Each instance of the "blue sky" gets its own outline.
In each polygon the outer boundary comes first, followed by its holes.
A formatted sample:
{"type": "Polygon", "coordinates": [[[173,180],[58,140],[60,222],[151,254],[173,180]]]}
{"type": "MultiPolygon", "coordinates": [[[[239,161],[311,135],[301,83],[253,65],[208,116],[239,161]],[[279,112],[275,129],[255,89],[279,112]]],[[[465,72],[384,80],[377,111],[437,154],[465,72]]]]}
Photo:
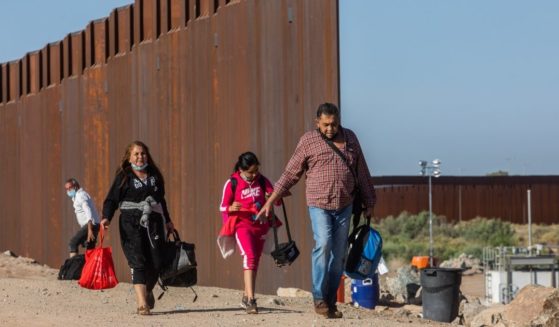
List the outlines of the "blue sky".
{"type": "Polygon", "coordinates": [[[340,2],[341,101],[344,125],[357,132],[373,175],[401,175],[418,173],[418,160],[441,159],[443,175],[481,175],[501,169],[515,175],[534,174],[559,174],[559,127],[559,1],[478,0],[458,1],[411,0],[403,1],[350,0],[340,2]]]}
{"type": "MultiPolygon", "coordinates": [[[[357,132],[373,175],[412,175],[418,173],[418,160],[441,159],[443,175],[481,175],[503,169],[515,175],[532,174],[559,174],[559,60],[559,0],[526,1],[522,0],[340,0],[341,105],[344,125],[357,132]]],[[[0,24],[0,62],[19,59],[27,52],[42,48],[47,43],[63,39],[68,33],[83,29],[90,20],[107,16],[112,9],[133,2],[129,0],[20,0],[3,2],[0,24]]]]}
{"type": "Polygon", "coordinates": [[[1,8],[0,31],[0,63],[21,58],[28,52],[41,49],[48,43],[62,40],[67,34],[84,29],[91,20],[109,16],[112,9],[135,2],[132,0],[7,0],[2,2],[1,8]]]}

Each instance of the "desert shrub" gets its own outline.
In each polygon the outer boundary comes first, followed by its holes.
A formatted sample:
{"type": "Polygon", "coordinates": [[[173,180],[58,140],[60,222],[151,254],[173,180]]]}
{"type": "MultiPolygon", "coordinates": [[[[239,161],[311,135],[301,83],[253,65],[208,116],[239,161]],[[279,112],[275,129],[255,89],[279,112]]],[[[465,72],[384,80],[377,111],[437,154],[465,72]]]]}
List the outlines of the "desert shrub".
{"type": "Polygon", "coordinates": [[[404,258],[403,254],[405,251],[405,246],[402,244],[389,239],[385,239],[383,243],[382,253],[385,260],[392,260],[396,258],[404,258]]]}
{"type": "Polygon", "coordinates": [[[551,228],[546,232],[542,234],[540,238],[538,238],[538,241],[542,243],[555,245],[559,244],[559,229],[556,225],[555,228],[551,228]]]}
{"type": "MultiPolygon", "coordinates": [[[[381,220],[376,225],[383,238],[383,254],[386,259],[400,258],[406,261],[417,255],[429,255],[429,216],[428,212],[422,212],[416,215],[410,214],[406,212],[402,212],[398,217],[390,216],[381,220]]],[[[447,223],[445,217],[433,215],[433,235],[445,235],[446,238],[452,237],[456,234],[452,225],[447,223]]],[[[438,253],[442,251],[449,252],[454,251],[446,247],[447,242],[441,242],[440,250],[437,247],[437,242],[435,239],[434,250],[438,253]]]]}
{"type": "Polygon", "coordinates": [[[404,216],[400,215],[398,218],[400,223],[402,227],[402,235],[410,239],[413,239],[428,235],[429,221],[429,216],[427,212],[422,212],[417,215],[410,215],[404,216]]]}
{"type": "Polygon", "coordinates": [[[413,256],[420,255],[429,255],[429,244],[424,242],[412,241],[408,240],[406,241],[402,241],[399,239],[389,238],[383,240],[383,248],[382,252],[385,260],[391,260],[395,258],[399,258],[405,261],[410,261],[413,256]]]}
{"type": "MultiPolygon", "coordinates": [[[[535,244],[539,243],[543,244],[552,245],[559,245],[559,225],[555,224],[550,225],[540,224],[532,224],[532,243],[535,244]]],[[[517,238],[517,244],[524,246],[528,246],[528,225],[515,224],[514,227],[517,238]]]]}
{"type": "MultiPolygon", "coordinates": [[[[543,236],[549,232],[553,232],[553,230],[549,230],[546,225],[533,225],[532,232],[532,239],[535,240],[539,240],[543,238],[543,236]]],[[[526,232],[526,236],[527,238],[527,234],[526,232]]],[[[525,229],[528,230],[528,228],[525,229]]]]}
{"type": "Polygon", "coordinates": [[[463,250],[467,244],[463,238],[454,238],[442,235],[439,235],[434,238],[434,256],[442,260],[444,260],[457,256],[464,252],[463,250]]]}
{"type": "Polygon", "coordinates": [[[406,247],[405,259],[410,261],[412,257],[418,255],[428,255],[429,253],[429,243],[427,242],[415,241],[417,242],[410,242],[406,247]]]}
{"type": "Polygon", "coordinates": [[[466,240],[479,243],[480,245],[493,246],[511,246],[516,244],[515,232],[511,223],[492,218],[490,219],[476,217],[475,219],[458,224],[456,228],[459,234],[466,240]]]}
{"type": "MultiPolygon", "coordinates": [[[[397,217],[390,216],[384,219],[379,222],[378,228],[382,235],[403,237],[405,239],[415,239],[429,236],[429,213],[425,211],[415,215],[413,215],[406,212],[403,212],[397,217]]],[[[446,225],[445,217],[433,215],[433,231],[438,228],[441,228],[441,225],[446,225]]]]}
{"type": "MultiPolygon", "coordinates": [[[[458,256],[462,253],[470,254],[478,258],[482,257],[483,248],[489,246],[508,246],[516,244],[515,230],[512,224],[496,219],[478,218],[456,224],[447,222],[444,216],[433,215],[434,256],[444,261],[449,258],[458,256]]],[[[417,255],[429,255],[429,212],[422,212],[416,215],[403,212],[396,217],[391,216],[376,222],[375,226],[383,236],[383,254],[386,259],[400,258],[406,261],[417,255]]],[[[559,239],[559,228],[555,233],[549,232],[549,239],[559,239]]]]}
{"type": "Polygon", "coordinates": [[[457,229],[455,224],[447,222],[447,221],[446,217],[442,216],[437,216],[435,220],[434,218],[433,225],[433,234],[436,235],[443,235],[449,238],[455,238],[460,237],[460,233],[457,229]]]}
{"type": "Polygon", "coordinates": [[[388,216],[380,221],[376,227],[383,236],[385,237],[398,235],[400,232],[400,227],[398,222],[395,217],[392,216],[388,216]]]}
{"type": "Polygon", "coordinates": [[[477,258],[482,259],[484,246],[476,243],[472,243],[474,244],[466,244],[463,248],[461,253],[465,253],[466,254],[471,255],[477,258]]]}

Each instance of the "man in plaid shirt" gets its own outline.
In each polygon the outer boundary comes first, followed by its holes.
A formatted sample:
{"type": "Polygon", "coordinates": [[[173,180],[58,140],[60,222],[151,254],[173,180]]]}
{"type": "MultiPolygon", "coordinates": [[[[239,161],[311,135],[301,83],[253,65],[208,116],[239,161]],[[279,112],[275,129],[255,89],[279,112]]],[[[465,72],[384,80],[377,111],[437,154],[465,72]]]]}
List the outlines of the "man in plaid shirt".
{"type": "Polygon", "coordinates": [[[285,195],[289,189],[297,183],[305,173],[306,179],[306,195],[315,243],[312,253],[312,278],[315,313],[331,318],[342,318],[342,313],[336,308],[336,298],[337,290],[344,266],[353,200],[357,186],[366,207],[365,215],[371,218],[376,199],[374,189],[370,181],[369,170],[356,135],[351,130],[341,127],[339,111],[335,104],[325,103],[318,107],[316,119],[317,129],[305,133],[301,138],[281,177],[275,184],[273,193],[257,216],[268,216],[275,201],[285,195]],[[328,145],[327,141],[332,142],[341,152],[347,162],[328,145]],[[352,167],[353,172],[348,168],[352,167]]]}

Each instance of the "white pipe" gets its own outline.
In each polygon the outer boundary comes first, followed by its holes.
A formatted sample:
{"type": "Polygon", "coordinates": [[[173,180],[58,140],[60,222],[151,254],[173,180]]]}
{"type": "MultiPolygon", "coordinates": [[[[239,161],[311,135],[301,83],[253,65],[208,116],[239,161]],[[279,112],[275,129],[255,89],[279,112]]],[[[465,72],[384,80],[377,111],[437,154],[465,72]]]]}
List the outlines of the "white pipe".
{"type": "Polygon", "coordinates": [[[433,252],[433,232],[432,225],[433,221],[432,212],[432,188],[431,175],[430,173],[428,178],[429,182],[429,240],[430,238],[429,247],[429,263],[430,267],[434,267],[433,252]]]}
{"type": "Polygon", "coordinates": [[[532,242],[532,234],[531,225],[532,221],[531,212],[531,191],[529,188],[527,191],[527,204],[528,224],[528,247],[531,254],[532,242]]]}

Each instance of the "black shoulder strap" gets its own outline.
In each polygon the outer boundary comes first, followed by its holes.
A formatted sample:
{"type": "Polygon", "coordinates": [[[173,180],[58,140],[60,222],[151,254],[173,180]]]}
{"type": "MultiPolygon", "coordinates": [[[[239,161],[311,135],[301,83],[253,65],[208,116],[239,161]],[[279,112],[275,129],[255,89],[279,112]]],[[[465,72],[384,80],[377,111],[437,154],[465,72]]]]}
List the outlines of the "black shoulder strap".
{"type": "Polygon", "coordinates": [[[263,192],[264,195],[266,193],[266,189],[265,180],[264,176],[260,174],[259,177],[259,184],[263,192]]]}
{"type": "MultiPolygon", "coordinates": [[[[358,181],[356,173],[352,167],[349,164],[348,160],[342,152],[333,144],[332,140],[328,139],[319,129],[318,131],[322,138],[326,143],[326,144],[330,146],[335,153],[339,156],[346,165],[352,174],[354,178],[356,186],[358,185],[358,181]]],[[[347,144],[347,139],[346,142],[347,144]]]]}
{"type": "Polygon", "coordinates": [[[236,178],[235,177],[231,177],[230,179],[231,185],[231,189],[234,197],[236,189],[238,182],[236,178]]]}
{"type": "MultiPolygon", "coordinates": [[[[292,240],[292,237],[290,231],[288,219],[284,202],[283,198],[282,201],[282,207],[285,223],[286,231],[288,238],[288,240],[291,244],[292,240]]],[[[277,232],[277,228],[275,220],[279,218],[274,214],[273,219],[272,226],[274,238],[275,247],[276,251],[279,247],[279,244],[277,232]]]]}
{"type": "MultiPolygon", "coordinates": [[[[352,174],[353,177],[355,182],[355,190],[356,192],[360,192],[359,184],[359,180],[357,178],[357,172],[353,170],[344,154],[333,144],[332,140],[328,139],[325,135],[318,130],[322,138],[342,160],[346,165],[352,174]]],[[[353,226],[354,230],[358,225],[360,220],[360,213],[358,216],[354,216],[353,219],[353,226]]],[[[367,225],[370,225],[370,218],[367,218],[367,225]]],[[[346,141],[347,143],[347,138],[346,141]]]]}

